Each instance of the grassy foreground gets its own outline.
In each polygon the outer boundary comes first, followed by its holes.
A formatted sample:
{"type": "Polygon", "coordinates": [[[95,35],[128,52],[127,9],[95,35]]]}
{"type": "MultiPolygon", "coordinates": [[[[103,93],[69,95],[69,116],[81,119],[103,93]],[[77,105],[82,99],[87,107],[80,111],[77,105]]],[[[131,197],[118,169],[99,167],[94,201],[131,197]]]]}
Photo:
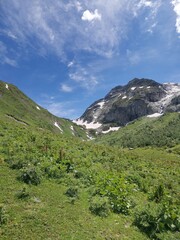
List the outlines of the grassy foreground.
{"type": "Polygon", "coordinates": [[[0,128],[0,239],[61,239],[105,239],[109,240],[122,239],[139,240],[150,239],[171,240],[180,239],[180,221],[179,216],[180,192],[179,183],[180,171],[179,166],[180,155],[178,146],[171,148],[139,148],[131,150],[98,145],[88,142],[83,142],[77,138],[53,134],[47,131],[28,127],[21,124],[1,121],[0,128]]]}

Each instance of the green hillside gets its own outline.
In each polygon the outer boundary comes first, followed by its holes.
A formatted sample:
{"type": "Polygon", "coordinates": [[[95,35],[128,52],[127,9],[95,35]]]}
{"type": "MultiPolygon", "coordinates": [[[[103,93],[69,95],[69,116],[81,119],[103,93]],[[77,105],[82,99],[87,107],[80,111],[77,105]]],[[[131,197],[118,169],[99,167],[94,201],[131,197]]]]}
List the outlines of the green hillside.
{"type": "Polygon", "coordinates": [[[128,150],[94,144],[90,142],[83,142],[79,139],[61,134],[55,134],[45,129],[39,129],[13,121],[0,119],[0,239],[11,239],[56,239],[110,239],[126,239],[141,240],[150,239],[173,240],[180,238],[179,201],[180,197],[179,178],[179,164],[180,156],[177,148],[170,152],[154,148],[128,150]]]}
{"type": "Polygon", "coordinates": [[[16,87],[12,84],[8,84],[0,80],[0,117],[7,121],[11,120],[13,122],[15,121],[22,125],[35,127],[49,130],[55,133],[67,135],[71,136],[73,135],[87,139],[86,132],[81,128],[67,119],[60,118],[53,115],[43,108],[35,103],[16,87]]]}
{"type": "Polygon", "coordinates": [[[122,128],[116,132],[112,132],[108,134],[99,136],[95,141],[104,144],[108,144],[112,146],[127,147],[144,147],[148,146],[161,147],[165,146],[167,147],[171,147],[175,146],[180,143],[180,113],[169,113],[157,118],[151,118],[145,117],[135,121],[122,128]]]}
{"type": "Polygon", "coordinates": [[[158,119],[144,118],[128,125],[117,133],[113,133],[97,139],[95,143],[91,141],[85,141],[86,132],[68,120],[55,117],[28,98],[14,86],[1,82],[0,87],[0,212],[0,240],[38,240],[42,239],[53,240],[92,240],[120,240],[146,240],[150,239],[161,240],[175,240],[180,239],[180,186],[179,182],[180,173],[179,114],[175,113],[165,115],[158,119]],[[134,136],[129,144],[121,140],[120,134],[124,136],[134,136]],[[76,130],[76,134],[72,135],[72,125],[76,130]],[[55,122],[64,130],[62,131],[53,123],[55,122]],[[150,144],[142,144],[151,139],[150,144]],[[96,144],[99,140],[103,144],[96,144]],[[133,149],[124,148],[133,146],[133,149]],[[116,141],[114,136],[119,137],[116,141]]]}

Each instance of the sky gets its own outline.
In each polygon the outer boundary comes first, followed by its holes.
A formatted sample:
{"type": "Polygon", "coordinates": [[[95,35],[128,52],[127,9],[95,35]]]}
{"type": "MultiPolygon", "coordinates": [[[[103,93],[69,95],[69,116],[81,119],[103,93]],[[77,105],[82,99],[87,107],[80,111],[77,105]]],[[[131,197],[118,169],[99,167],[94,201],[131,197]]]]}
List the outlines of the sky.
{"type": "Polygon", "coordinates": [[[37,103],[57,116],[73,119],[80,117],[88,106],[97,100],[105,96],[113,87],[126,84],[134,78],[149,78],[161,83],[166,82],[173,82],[180,83],[180,0],[78,0],[0,0],[0,79],[4,81],[15,85],[37,103]]]}

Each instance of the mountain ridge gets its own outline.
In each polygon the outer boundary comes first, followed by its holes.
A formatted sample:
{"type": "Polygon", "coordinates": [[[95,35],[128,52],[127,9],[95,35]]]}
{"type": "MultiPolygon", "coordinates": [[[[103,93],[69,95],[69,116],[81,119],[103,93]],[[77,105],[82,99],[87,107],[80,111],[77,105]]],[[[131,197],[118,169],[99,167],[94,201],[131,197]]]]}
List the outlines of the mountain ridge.
{"type": "Polygon", "coordinates": [[[60,118],[52,114],[42,107],[33,101],[14,85],[0,80],[0,107],[1,111],[0,114],[1,118],[5,121],[15,121],[23,125],[35,127],[41,129],[46,129],[57,134],[65,134],[71,136],[77,136],[81,137],[85,139],[87,138],[86,132],[82,128],[78,126],[68,119],[60,118]]]}
{"type": "Polygon", "coordinates": [[[135,78],[124,86],[117,86],[111,90],[105,97],[100,99],[96,101],[87,108],[80,118],[74,121],[77,124],[86,126],[86,128],[92,128],[97,129],[97,132],[101,132],[108,129],[112,128],[116,130],[132,121],[144,116],[153,116],[151,117],[160,116],[167,112],[180,112],[180,84],[176,83],[166,83],[162,84],[155,81],[151,79],[140,78],[135,78]]]}

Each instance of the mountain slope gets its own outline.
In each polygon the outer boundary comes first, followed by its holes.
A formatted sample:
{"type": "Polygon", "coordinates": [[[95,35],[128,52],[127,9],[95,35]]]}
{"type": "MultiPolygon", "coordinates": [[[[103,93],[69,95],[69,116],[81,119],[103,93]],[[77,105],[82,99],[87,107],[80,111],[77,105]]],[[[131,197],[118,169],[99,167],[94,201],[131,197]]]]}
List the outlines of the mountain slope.
{"type": "Polygon", "coordinates": [[[157,239],[161,240],[180,239],[179,210],[179,194],[180,190],[179,181],[179,154],[153,148],[131,150],[93,144],[93,142],[84,142],[77,138],[68,137],[62,134],[55,134],[49,131],[26,127],[18,123],[1,123],[0,117],[0,239],[4,240],[11,239],[21,239],[26,240],[33,239],[40,240],[45,239],[60,240],[73,239],[82,240],[97,239],[102,240],[106,239],[123,240],[127,239],[140,240],[157,239]]]}
{"type": "Polygon", "coordinates": [[[116,132],[111,133],[99,136],[95,141],[102,144],[106,144],[114,146],[125,147],[142,147],[151,146],[160,147],[164,146],[171,147],[175,146],[180,143],[180,113],[167,113],[158,118],[152,118],[144,117],[129,124],[116,132]]]}
{"type": "Polygon", "coordinates": [[[29,98],[22,92],[18,88],[11,84],[6,83],[0,80],[0,109],[1,109],[0,113],[1,119],[4,119],[4,121],[10,121],[14,122],[15,121],[26,126],[30,126],[49,130],[55,133],[59,133],[64,134],[71,136],[77,136],[82,137],[86,139],[86,134],[84,130],[69,120],[57,117],[53,115],[49,112],[37,104],[29,98]]]}
{"type": "MultiPolygon", "coordinates": [[[[21,239],[25,240],[34,239],[50,239],[54,240],[61,239],[100,239],[129,239],[140,240],[157,239],[161,240],[170,239],[180,239],[179,204],[179,145],[167,151],[163,149],[153,148],[123,149],[115,146],[99,145],[73,137],[68,131],[73,127],[71,121],[55,117],[37,105],[12,85],[1,82],[0,87],[0,209],[0,239],[21,239]],[[54,132],[61,133],[60,126],[64,130],[61,135],[54,132]]],[[[179,119],[179,113],[168,113],[159,118],[144,118],[128,125],[124,130],[132,126],[134,131],[144,129],[145,123],[154,122],[155,133],[164,124],[164,130],[170,129],[170,134],[175,126],[174,137],[175,141],[180,131],[178,127],[179,119]]],[[[146,131],[152,130],[150,126],[146,131]]]]}
{"type": "Polygon", "coordinates": [[[79,119],[74,122],[80,125],[84,125],[88,128],[98,129],[99,131],[106,130],[110,127],[114,130],[117,130],[121,126],[125,126],[126,124],[143,116],[155,114],[156,112],[156,116],[160,115],[166,112],[176,112],[180,111],[180,84],[169,83],[163,84],[158,83],[153,80],[147,79],[139,79],[135,78],[126,85],[124,86],[118,86],[114,88],[103,98],[97,101],[90,106],[79,119]]]}

